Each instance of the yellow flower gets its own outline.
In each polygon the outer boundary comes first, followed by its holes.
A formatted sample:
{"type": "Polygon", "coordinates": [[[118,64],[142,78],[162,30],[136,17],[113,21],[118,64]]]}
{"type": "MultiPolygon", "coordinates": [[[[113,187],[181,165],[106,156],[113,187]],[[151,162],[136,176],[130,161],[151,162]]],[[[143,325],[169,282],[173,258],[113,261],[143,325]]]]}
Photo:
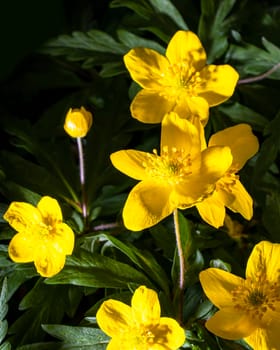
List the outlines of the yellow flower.
{"type": "Polygon", "coordinates": [[[266,241],[262,241],[255,246],[248,260],[246,271],[246,279],[242,278],[220,269],[214,268],[210,268],[200,273],[199,277],[204,291],[206,295],[215,306],[220,309],[217,313],[206,322],[206,328],[213,333],[222,338],[233,340],[244,338],[246,342],[256,350],[280,350],[279,334],[280,314],[280,281],[279,277],[280,267],[280,244],[273,244],[266,241]]]}
{"type": "Polygon", "coordinates": [[[135,292],[132,298],[131,307],[119,301],[111,299],[104,302],[97,312],[96,316],[98,324],[102,331],[112,338],[107,346],[107,350],[176,350],[185,342],[185,332],[174,319],[166,317],[160,317],[161,312],[158,297],[156,292],[141,285],[135,292]]]}
{"type": "Polygon", "coordinates": [[[65,263],[65,257],[73,252],[74,244],[74,234],[71,228],[66,224],[62,222],[62,213],[58,202],[54,199],[48,196],[43,196],[36,207],[28,203],[22,202],[12,202],[3,217],[18,232],[11,240],[8,248],[8,252],[11,259],[17,263],[24,263],[34,261],[37,272],[44,277],[50,277],[58,273],[63,267],[65,263]]]}
{"type": "Polygon", "coordinates": [[[194,115],[199,116],[204,126],[208,121],[209,107],[215,106],[225,101],[233,94],[239,75],[230,65],[206,65],[206,53],[199,39],[193,32],[180,30],[176,32],[169,42],[166,52],[166,57],[151,49],[145,48],[135,48],[129,51],[124,57],[124,62],[133,80],[137,82],[143,89],[136,95],[131,105],[131,112],[132,116],[142,122],[149,123],[157,123],[161,122],[165,114],[171,111],[178,113],[183,118],[188,118],[194,115]]]}
{"type": "Polygon", "coordinates": [[[201,202],[196,205],[199,212],[204,221],[217,228],[223,225],[225,217],[225,207],[226,207],[233,211],[241,214],[245,219],[250,220],[253,214],[253,202],[251,197],[243,186],[239,180],[239,176],[236,174],[245,164],[248,159],[255,155],[259,147],[258,139],[253,134],[250,126],[246,124],[239,124],[216,133],[212,135],[209,141],[208,147],[222,145],[230,147],[233,158],[232,165],[223,177],[217,181],[215,190],[212,195],[206,198],[201,202]]]}
{"type": "Polygon", "coordinates": [[[172,112],[163,117],[161,136],[161,151],[159,156],[155,149],[153,154],[135,150],[122,150],[111,154],[111,161],[118,170],[137,180],[143,180],[131,190],[124,207],[123,212],[124,225],[130,230],[137,231],[150,227],[154,225],[172,213],[176,208],[183,209],[193,206],[214,190],[215,183],[228,169],[232,162],[232,156],[229,148],[222,146],[214,146],[202,151],[198,129],[190,121],[180,118],[176,113],[172,112]]]}
{"type": "Polygon", "coordinates": [[[83,107],[79,108],[81,109],[74,109],[70,108],[66,116],[64,125],[64,129],[67,134],[74,138],[81,138],[86,136],[92,124],[92,114],[83,107]]]}

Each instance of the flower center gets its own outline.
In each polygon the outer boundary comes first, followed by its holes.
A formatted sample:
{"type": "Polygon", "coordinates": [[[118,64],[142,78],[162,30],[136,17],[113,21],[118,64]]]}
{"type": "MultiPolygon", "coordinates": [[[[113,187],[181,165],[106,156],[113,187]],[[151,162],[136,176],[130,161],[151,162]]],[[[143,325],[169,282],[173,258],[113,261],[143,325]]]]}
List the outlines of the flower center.
{"type": "Polygon", "coordinates": [[[276,303],[280,303],[280,284],[277,282],[272,283],[267,280],[264,272],[261,272],[255,279],[249,278],[246,279],[243,284],[239,286],[232,291],[232,300],[235,308],[241,311],[241,310],[249,314],[252,318],[256,318],[260,321],[262,320],[268,310],[275,311],[276,309],[276,303]]]}
{"type": "Polygon", "coordinates": [[[232,186],[234,186],[239,178],[240,177],[236,174],[237,170],[238,169],[232,168],[230,168],[223,177],[218,180],[216,184],[216,189],[218,192],[221,188],[222,189],[228,192],[232,192],[232,186]]]}
{"type": "Polygon", "coordinates": [[[157,153],[157,150],[153,149],[153,154],[147,154],[147,160],[143,164],[148,175],[159,180],[166,182],[171,185],[175,185],[186,179],[186,177],[192,173],[191,168],[192,163],[190,154],[186,154],[185,149],[177,149],[176,147],[172,147],[170,151],[168,146],[164,146],[159,157],[157,153]]]}

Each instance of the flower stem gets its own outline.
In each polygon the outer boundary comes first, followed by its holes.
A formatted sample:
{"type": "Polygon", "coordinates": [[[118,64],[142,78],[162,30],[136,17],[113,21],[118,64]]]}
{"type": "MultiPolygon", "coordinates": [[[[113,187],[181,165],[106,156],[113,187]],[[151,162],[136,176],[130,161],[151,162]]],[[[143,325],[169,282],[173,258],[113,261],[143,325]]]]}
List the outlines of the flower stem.
{"type": "Polygon", "coordinates": [[[174,225],[175,231],[176,242],[178,254],[179,262],[179,269],[178,296],[178,320],[181,324],[182,323],[183,315],[183,296],[185,281],[185,264],[183,251],[181,242],[180,231],[178,214],[178,210],[176,208],[173,212],[174,225]]]}
{"type": "Polygon", "coordinates": [[[246,84],[256,82],[264,79],[280,68],[280,63],[278,63],[275,65],[270,69],[266,72],[260,75],[253,77],[242,79],[241,78],[238,82],[238,85],[242,84],[246,84]]]}
{"type": "Polygon", "coordinates": [[[79,170],[80,174],[81,194],[81,199],[82,214],[83,216],[85,222],[87,218],[87,207],[86,202],[85,183],[85,172],[84,157],[82,141],[82,138],[77,138],[78,155],[79,159],[79,170]]]}

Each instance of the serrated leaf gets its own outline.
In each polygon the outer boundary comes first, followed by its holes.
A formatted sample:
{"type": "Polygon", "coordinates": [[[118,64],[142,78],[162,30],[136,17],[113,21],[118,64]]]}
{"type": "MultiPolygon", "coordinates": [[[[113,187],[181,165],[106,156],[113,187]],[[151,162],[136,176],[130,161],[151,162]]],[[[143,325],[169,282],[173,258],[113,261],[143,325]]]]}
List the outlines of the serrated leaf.
{"type": "Polygon", "coordinates": [[[51,324],[45,324],[41,327],[51,335],[61,340],[65,343],[72,344],[70,345],[78,344],[81,346],[86,345],[91,346],[99,344],[108,344],[109,337],[103,333],[100,329],[89,327],[80,327],[76,326],[76,327],[64,325],[55,324],[49,325],[51,324]]]}
{"type": "Polygon", "coordinates": [[[152,284],[144,274],[130,266],[105,256],[83,250],[82,250],[75,256],[70,256],[66,265],[62,271],[57,275],[51,278],[46,279],[45,283],[52,284],[70,284],[89,287],[108,288],[126,288],[131,283],[141,284],[148,286],[152,286],[152,284]]]}

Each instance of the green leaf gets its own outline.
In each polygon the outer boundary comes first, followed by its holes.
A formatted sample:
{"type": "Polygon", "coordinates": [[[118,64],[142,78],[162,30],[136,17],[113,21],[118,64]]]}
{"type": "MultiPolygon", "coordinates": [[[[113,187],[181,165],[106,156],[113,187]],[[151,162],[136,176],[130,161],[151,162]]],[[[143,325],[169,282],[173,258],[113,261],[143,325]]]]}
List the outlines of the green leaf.
{"type": "Polygon", "coordinates": [[[128,265],[117,261],[108,257],[95,253],[91,253],[82,249],[75,256],[70,256],[64,269],[57,275],[51,278],[46,279],[45,283],[52,284],[70,284],[89,287],[108,288],[126,288],[131,283],[149,286],[153,286],[144,274],[140,272],[128,265]]]}
{"type": "Polygon", "coordinates": [[[231,21],[228,17],[236,1],[237,0],[201,0],[201,14],[199,24],[198,34],[203,43],[207,53],[207,61],[211,63],[223,55],[226,51],[229,45],[228,40],[228,35],[232,25],[231,21]]]}
{"type": "Polygon", "coordinates": [[[246,123],[252,126],[255,130],[262,131],[266,126],[268,122],[266,118],[265,118],[260,114],[250,108],[243,105],[237,102],[233,102],[235,103],[229,104],[226,103],[219,106],[217,106],[217,109],[226,115],[230,120],[236,124],[241,123],[246,123]]]}
{"type": "Polygon", "coordinates": [[[271,237],[271,240],[274,241],[278,242],[279,238],[280,212],[280,192],[275,190],[270,194],[266,196],[266,199],[262,217],[263,222],[264,226],[269,233],[271,237]]]}
{"type": "Polygon", "coordinates": [[[180,29],[188,30],[188,27],[180,13],[170,0],[149,0],[150,4],[152,5],[156,12],[167,15],[169,17],[177,24],[180,29]]]}
{"type": "MultiPolygon", "coordinates": [[[[280,58],[280,49],[275,45],[271,43],[266,39],[262,37],[262,42],[266,50],[249,43],[247,43],[240,39],[238,45],[232,44],[227,52],[226,59],[231,61],[234,65],[238,71],[241,76],[252,75],[259,75],[264,73],[270,70],[275,66],[279,64],[280,58]]],[[[271,74],[266,77],[268,79],[280,79],[280,67],[271,74]]]]}
{"type": "Polygon", "coordinates": [[[150,19],[153,13],[152,7],[144,0],[138,0],[137,2],[133,0],[114,0],[110,2],[110,8],[126,7],[132,10],[140,16],[146,19],[150,19]]]}
{"type": "Polygon", "coordinates": [[[106,335],[99,329],[88,327],[77,327],[55,324],[45,324],[41,327],[51,335],[61,340],[68,345],[70,344],[72,345],[77,344],[81,346],[90,346],[101,344],[105,344],[107,345],[109,341],[109,337],[106,335]]]}
{"type": "Polygon", "coordinates": [[[104,234],[100,234],[98,237],[105,239],[127,256],[129,259],[155,282],[159,285],[162,290],[168,295],[169,293],[168,278],[164,271],[150,252],[146,251],[141,251],[128,242],[124,243],[112,236],[104,234]]]}
{"type": "MultiPolygon", "coordinates": [[[[40,342],[45,338],[45,334],[41,327],[41,324],[48,323],[59,323],[62,319],[64,315],[68,313],[69,305],[71,309],[77,308],[81,298],[72,299],[71,301],[72,305],[70,305],[69,298],[69,286],[67,289],[63,286],[53,286],[43,283],[43,279],[39,279],[35,285],[25,296],[20,303],[19,309],[26,311],[10,326],[10,331],[13,335],[10,342],[20,345],[26,344],[32,342],[40,342]]],[[[75,288],[72,285],[71,288],[75,288]]]]}
{"type": "Polygon", "coordinates": [[[156,42],[152,40],[143,38],[123,29],[121,29],[117,31],[117,33],[118,37],[121,42],[129,48],[141,47],[148,48],[155,50],[162,54],[166,53],[165,52],[165,48],[163,46],[156,42]]]}
{"type": "Polygon", "coordinates": [[[11,350],[12,348],[11,349],[11,344],[9,342],[5,342],[1,345],[0,346],[0,350],[11,350]]]}

